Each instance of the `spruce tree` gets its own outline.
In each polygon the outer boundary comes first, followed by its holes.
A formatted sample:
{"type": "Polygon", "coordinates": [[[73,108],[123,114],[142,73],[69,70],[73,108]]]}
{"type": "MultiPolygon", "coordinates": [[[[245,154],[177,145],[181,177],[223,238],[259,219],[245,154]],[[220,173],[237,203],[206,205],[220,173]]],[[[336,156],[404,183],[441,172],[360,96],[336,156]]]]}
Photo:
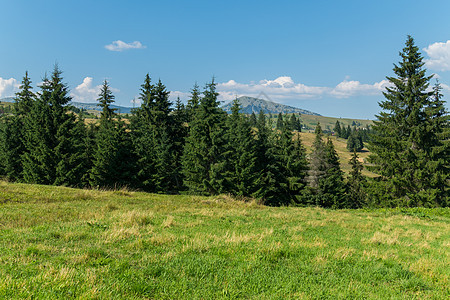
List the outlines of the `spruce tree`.
{"type": "Polygon", "coordinates": [[[24,121],[25,134],[24,135],[24,143],[26,150],[22,156],[24,180],[28,182],[47,184],[65,185],[76,186],[80,183],[83,171],[83,165],[82,154],[84,152],[77,124],[77,116],[71,111],[71,106],[67,104],[71,101],[67,85],[62,82],[62,73],[56,65],[50,78],[44,78],[38,98],[35,102],[24,121]]]}
{"type": "Polygon", "coordinates": [[[299,203],[301,200],[301,195],[305,187],[308,165],[306,158],[306,151],[301,142],[300,136],[297,132],[293,140],[293,135],[286,125],[278,135],[276,142],[277,157],[280,163],[281,167],[280,171],[285,175],[286,182],[283,182],[282,185],[286,185],[284,190],[288,192],[287,198],[292,202],[299,203]]]}
{"type": "Polygon", "coordinates": [[[272,130],[272,129],[267,126],[265,116],[263,110],[260,110],[257,122],[257,145],[256,149],[257,153],[257,163],[256,167],[258,171],[258,176],[255,183],[257,191],[252,195],[256,198],[263,199],[265,204],[274,206],[285,205],[289,204],[291,201],[289,194],[286,175],[282,171],[282,161],[277,154],[276,143],[276,136],[272,130]]]}
{"type": "Polygon", "coordinates": [[[191,91],[191,97],[188,101],[186,107],[188,122],[192,121],[196,110],[199,107],[200,103],[201,95],[199,86],[195,83],[193,88],[191,91]]]}
{"type": "Polygon", "coordinates": [[[337,137],[342,137],[342,130],[340,124],[340,123],[337,119],[334,129],[334,131],[337,137]]]}
{"type": "Polygon", "coordinates": [[[394,205],[417,206],[448,206],[449,165],[449,136],[448,132],[449,116],[444,107],[438,88],[433,91],[429,91],[429,82],[432,76],[427,76],[422,56],[412,37],[408,36],[405,46],[400,54],[401,60],[393,69],[396,77],[386,77],[393,86],[386,89],[384,93],[385,100],[379,103],[382,111],[377,117],[373,127],[375,133],[371,138],[370,149],[373,154],[369,158],[374,165],[372,170],[380,175],[384,193],[394,205]]]}
{"type": "Polygon", "coordinates": [[[281,113],[279,113],[277,118],[276,127],[277,130],[282,130],[285,124],[283,118],[283,114],[281,113]]]}
{"type": "Polygon", "coordinates": [[[141,104],[141,106],[135,110],[134,114],[130,120],[130,124],[132,132],[132,137],[133,147],[137,157],[137,186],[147,191],[154,192],[157,190],[154,175],[156,172],[156,136],[155,125],[153,122],[153,112],[155,104],[154,86],[151,83],[151,79],[148,72],[145,77],[144,82],[141,86],[139,97],[141,104]]]}
{"type": "Polygon", "coordinates": [[[363,168],[362,164],[359,160],[356,151],[354,151],[352,156],[349,162],[352,168],[348,178],[348,189],[347,198],[344,204],[344,208],[351,208],[355,209],[358,208],[362,208],[365,204],[367,195],[364,189],[365,188],[366,180],[364,176],[363,176],[361,172],[363,168]]]}
{"type": "Polygon", "coordinates": [[[255,191],[255,183],[258,175],[256,165],[257,167],[257,161],[256,142],[249,120],[241,114],[239,113],[240,107],[239,99],[235,99],[231,108],[232,113],[227,119],[227,125],[226,140],[227,144],[225,157],[227,162],[227,182],[230,194],[238,196],[250,197],[255,191]]]}
{"type": "Polygon", "coordinates": [[[319,186],[319,182],[324,175],[327,168],[326,159],[326,153],[325,144],[323,140],[323,133],[319,122],[315,129],[315,139],[312,146],[312,152],[310,156],[309,167],[309,173],[308,180],[311,187],[316,192],[319,186]]]}
{"type": "Polygon", "coordinates": [[[99,125],[95,138],[96,147],[93,156],[93,165],[90,171],[90,175],[89,180],[92,187],[102,187],[115,188],[123,186],[133,186],[134,182],[134,160],[131,140],[125,124],[110,106],[114,101],[114,96],[111,91],[108,83],[105,79],[101,89],[98,100],[98,104],[102,109],[99,125]]]}
{"type": "Polygon", "coordinates": [[[257,120],[256,116],[254,112],[252,112],[249,118],[250,126],[252,127],[256,127],[257,125],[257,120]]]}
{"type": "Polygon", "coordinates": [[[343,173],[340,167],[339,158],[332,142],[330,138],[328,138],[325,150],[326,152],[326,170],[324,176],[319,180],[318,195],[318,204],[324,207],[341,208],[345,208],[346,194],[346,187],[344,182],[343,173]]]}
{"type": "Polygon", "coordinates": [[[360,152],[363,148],[364,146],[360,132],[361,131],[358,131],[354,130],[348,138],[347,143],[347,150],[351,152],[355,151],[360,152]]]}
{"type": "Polygon", "coordinates": [[[225,137],[224,139],[226,114],[223,110],[219,108],[219,103],[217,99],[216,84],[213,79],[211,83],[207,84],[200,102],[199,106],[195,111],[193,118],[189,125],[189,132],[184,149],[182,161],[185,183],[191,192],[196,193],[216,194],[224,191],[225,183],[224,172],[226,163],[224,157],[225,137]]]}
{"type": "Polygon", "coordinates": [[[2,123],[0,135],[0,163],[3,175],[5,175],[7,179],[14,181],[22,180],[23,170],[21,158],[25,151],[24,138],[24,125],[25,119],[28,115],[35,100],[35,96],[32,90],[31,82],[27,71],[20,87],[20,91],[16,94],[15,101],[13,108],[13,116],[6,115],[2,117],[2,123]]]}

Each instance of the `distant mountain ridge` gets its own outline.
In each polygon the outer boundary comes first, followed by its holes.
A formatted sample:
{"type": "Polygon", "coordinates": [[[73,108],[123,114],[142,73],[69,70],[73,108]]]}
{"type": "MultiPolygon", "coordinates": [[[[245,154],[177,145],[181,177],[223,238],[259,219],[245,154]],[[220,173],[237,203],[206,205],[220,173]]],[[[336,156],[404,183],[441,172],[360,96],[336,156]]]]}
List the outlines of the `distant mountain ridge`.
{"type": "MultiPolygon", "coordinates": [[[[295,113],[300,114],[317,116],[321,116],[320,114],[306,110],[261,99],[247,96],[243,96],[238,98],[240,102],[241,106],[241,113],[247,114],[251,114],[253,111],[256,115],[261,109],[265,113],[277,114],[280,113],[295,113]]],[[[103,109],[95,103],[85,103],[73,101],[70,104],[79,109],[92,110],[96,111],[100,111],[103,109]]],[[[111,105],[111,108],[116,108],[118,113],[123,113],[127,114],[131,113],[133,108],[116,105],[111,105]]],[[[230,114],[231,110],[232,102],[226,104],[220,107],[230,114]]],[[[14,97],[0,98],[0,102],[14,102],[14,97]]]]}
{"type": "MultiPolygon", "coordinates": [[[[98,103],[84,103],[72,101],[71,104],[72,105],[77,108],[81,109],[90,110],[101,111],[102,109],[101,107],[96,104],[98,103]]],[[[110,107],[117,110],[115,111],[118,113],[122,113],[129,114],[133,108],[115,105],[111,104],[110,107]]]]}
{"type": "MultiPolygon", "coordinates": [[[[240,96],[242,97],[237,98],[241,104],[241,108],[240,112],[246,114],[259,113],[261,109],[265,113],[277,114],[280,113],[295,113],[300,114],[320,116],[320,114],[299,108],[294,107],[273,102],[257,98],[245,96],[240,96]]],[[[231,113],[232,102],[222,106],[222,107],[227,113],[231,113]]]]}
{"type": "MultiPolygon", "coordinates": [[[[85,103],[72,101],[70,104],[79,109],[91,110],[100,111],[103,109],[96,104],[98,103],[85,103]]],[[[115,105],[110,105],[111,108],[116,108],[118,113],[124,113],[126,114],[131,113],[132,108],[131,107],[127,107],[115,105]]],[[[9,103],[15,102],[14,97],[6,97],[0,99],[0,102],[11,102],[9,103]]]]}

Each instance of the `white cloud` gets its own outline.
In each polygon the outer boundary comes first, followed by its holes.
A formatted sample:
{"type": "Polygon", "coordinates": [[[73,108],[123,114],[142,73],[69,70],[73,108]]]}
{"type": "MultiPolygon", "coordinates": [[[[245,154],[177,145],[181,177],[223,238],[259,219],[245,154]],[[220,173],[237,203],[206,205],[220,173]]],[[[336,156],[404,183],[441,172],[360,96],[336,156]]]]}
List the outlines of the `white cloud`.
{"type": "MultiPolygon", "coordinates": [[[[93,86],[93,78],[91,77],[86,77],[82,80],[84,81],[76,87],[72,91],[70,95],[73,99],[73,101],[79,102],[90,103],[96,102],[99,94],[101,90],[102,85],[93,86]]],[[[110,87],[110,88],[113,93],[117,93],[121,91],[117,89],[110,87]]]]}
{"type": "Polygon", "coordinates": [[[352,81],[344,80],[329,92],[329,94],[338,98],[347,98],[352,96],[363,95],[365,96],[370,95],[377,95],[384,91],[386,87],[390,86],[389,81],[385,80],[380,81],[373,84],[363,84],[358,81],[352,81]]]}
{"type": "Polygon", "coordinates": [[[14,93],[18,91],[20,85],[18,81],[15,79],[14,78],[4,79],[0,77],[0,98],[9,97],[13,96],[16,94],[14,93]]]}
{"type": "Polygon", "coordinates": [[[363,84],[358,81],[351,81],[347,79],[343,81],[334,87],[310,86],[300,83],[295,83],[291,77],[287,76],[282,76],[272,80],[262,80],[256,83],[252,82],[247,84],[239,83],[234,80],[218,84],[217,89],[220,94],[220,100],[230,101],[239,96],[245,95],[250,96],[257,96],[261,94],[268,95],[281,102],[285,99],[306,99],[321,98],[327,96],[335,98],[347,98],[353,96],[358,96],[375,95],[380,94],[390,84],[386,79],[372,84],[363,84]]]}
{"type": "Polygon", "coordinates": [[[441,42],[437,42],[428,46],[428,47],[423,49],[427,54],[430,58],[425,60],[426,66],[431,69],[441,71],[450,71],[450,41],[449,39],[446,43],[441,42]]]}
{"type": "Polygon", "coordinates": [[[114,41],[110,44],[105,46],[106,49],[112,51],[116,51],[120,52],[125,50],[134,49],[142,49],[147,47],[141,44],[143,43],[136,41],[129,43],[124,42],[120,40],[116,40],[118,41],[114,41]]]}

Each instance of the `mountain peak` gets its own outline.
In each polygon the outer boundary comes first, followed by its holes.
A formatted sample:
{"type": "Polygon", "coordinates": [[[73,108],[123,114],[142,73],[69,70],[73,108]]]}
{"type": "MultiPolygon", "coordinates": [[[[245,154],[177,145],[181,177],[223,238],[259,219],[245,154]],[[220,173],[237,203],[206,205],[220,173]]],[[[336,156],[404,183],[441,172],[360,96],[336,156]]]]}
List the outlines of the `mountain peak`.
{"type": "MultiPolygon", "coordinates": [[[[320,116],[320,114],[316,113],[310,111],[295,107],[281,104],[270,101],[252,97],[246,96],[242,96],[237,98],[241,104],[241,108],[240,112],[246,114],[250,114],[253,112],[256,114],[263,110],[264,113],[278,114],[279,113],[295,113],[309,115],[313,115],[320,116]]],[[[232,102],[222,106],[222,107],[227,113],[231,113],[232,102]]]]}

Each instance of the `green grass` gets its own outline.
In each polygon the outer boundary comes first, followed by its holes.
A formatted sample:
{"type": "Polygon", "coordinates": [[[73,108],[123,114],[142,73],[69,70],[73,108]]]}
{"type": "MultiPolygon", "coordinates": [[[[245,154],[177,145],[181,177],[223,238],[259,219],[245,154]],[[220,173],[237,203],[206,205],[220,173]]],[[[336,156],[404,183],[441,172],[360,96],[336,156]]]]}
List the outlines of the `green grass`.
{"type": "Polygon", "coordinates": [[[354,119],[344,118],[338,118],[322,116],[308,115],[301,115],[301,123],[311,129],[312,133],[319,121],[320,122],[322,129],[325,130],[333,131],[337,121],[339,121],[341,125],[346,127],[349,125],[352,127],[353,122],[355,122],[357,126],[363,128],[367,125],[373,126],[373,121],[371,120],[354,119]]]}
{"type": "Polygon", "coordinates": [[[408,209],[337,211],[317,208],[265,207],[253,202],[240,202],[225,196],[212,197],[157,195],[122,190],[116,191],[95,191],[46,186],[15,184],[0,182],[0,299],[26,299],[128,299],[155,298],[176,299],[247,298],[258,299],[313,298],[336,299],[387,298],[446,299],[450,296],[449,281],[450,209],[408,209]]]}

